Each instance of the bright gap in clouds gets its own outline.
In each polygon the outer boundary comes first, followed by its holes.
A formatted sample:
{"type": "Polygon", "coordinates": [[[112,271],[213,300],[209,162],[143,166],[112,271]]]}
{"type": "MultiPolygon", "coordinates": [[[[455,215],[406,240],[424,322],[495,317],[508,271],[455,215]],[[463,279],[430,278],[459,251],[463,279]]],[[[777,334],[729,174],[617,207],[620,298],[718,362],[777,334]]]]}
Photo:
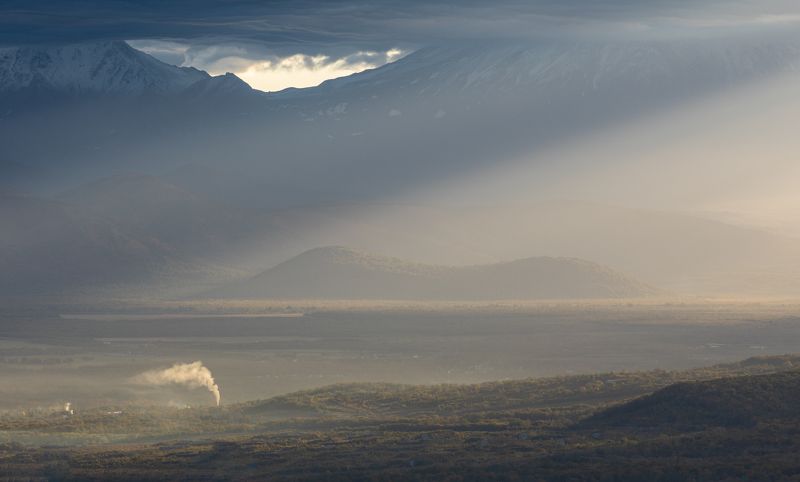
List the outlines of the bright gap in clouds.
{"type": "Polygon", "coordinates": [[[221,75],[231,71],[254,88],[265,91],[277,91],[292,87],[299,88],[316,86],[327,80],[345,76],[381,66],[399,59],[409,52],[398,49],[392,49],[385,51],[359,51],[343,56],[337,57],[321,54],[312,55],[300,53],[282,56],[273,54],[263,49],[250,46],[228,45],[198,47],[176,42],[156,40],[136,40],[127,42],[133,47],[151,55],[167,63],[184,67],[194,67],[206,71],[212,75],[221,75]]]}
{"type": "MultiPolygon", "coordinates": [[[[256,89],[267,91],[276,91],[291,87],[310,87],[318,85],[326,80],[345,76],[384,65],[401,57],[404,52],[394,49],[384,53],[368,52],[360,52],[356,55],[363,60],[352,62],[348,58],[332,59],[325,55],[313,56],[298,54],[275,60],[269,60],[252,63],[244,70],[233,72],[239,77],[256,89]]],[[[225,72],[209,72],[213,75],[225,72]]]]}

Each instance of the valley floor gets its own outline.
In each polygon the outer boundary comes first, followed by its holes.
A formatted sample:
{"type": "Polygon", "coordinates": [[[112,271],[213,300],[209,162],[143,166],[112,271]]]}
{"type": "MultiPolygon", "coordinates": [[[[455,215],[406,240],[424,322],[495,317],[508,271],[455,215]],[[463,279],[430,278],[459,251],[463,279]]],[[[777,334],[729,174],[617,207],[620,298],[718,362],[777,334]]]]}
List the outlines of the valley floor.
{"type": "Polygon", "coordinates": [[[800,393],[800,357],[794,356],[756,358],[732,364],[680,372],[629,372],[463,385],[420,386],[375,384],[339,385],[216,409],[178,409],[122,407],[117,411],[86,410],[68,414],[6,414],[0,420],[3,432],[46,434],[60,432],[80,435],[149,432],[150,441],[92,444],[70,447],[12,443],[0,444],[0,480],[570,480],[797,480],[800,475],[800,411],[795,402],[800,393]]]}
{"type": "Polygon", "coordinates": [[[647,302],[429,303],[215,302],[54,304],[48,309],[12,309],[3,312],[0,337],[0,480],[570,480],[800,480],[800,374],[800,356],[793,355],[800,340],[799,304],[787,302],[717,302],[652,300],[647,302]],[[222,390],[222,407],[214,407],[208,391],[181,387],[143,387],[130,382],[141,371],[201,359],[212,371],[222,390]]]}
{"type": "Polygon", "coordinates": [[[740,302],[689,300],[457,303],[286,301],[76,302],[39,302],[32,308],[3,302],[0,323],[0,410],[63,404],[68,401],[81,409],[136,400],[145,403],[204,406],[212,401],[204,390],[145,389],[128,381],[142,371],[200,360],[213,372],[222,390],[223,404],[262,399],[299,390],[346,382],[382,382],[416,384],[471,383],[496,380],[630,370],[688,369],[752,357],[796,352],[800,342],[800,306],[795,302],[740,302]]]}

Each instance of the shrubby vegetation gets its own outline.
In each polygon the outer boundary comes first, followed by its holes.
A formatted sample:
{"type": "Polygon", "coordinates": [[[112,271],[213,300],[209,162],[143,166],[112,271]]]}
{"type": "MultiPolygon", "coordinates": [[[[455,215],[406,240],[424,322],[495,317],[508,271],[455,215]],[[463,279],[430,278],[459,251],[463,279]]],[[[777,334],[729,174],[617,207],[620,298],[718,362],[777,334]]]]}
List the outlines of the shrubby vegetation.
{"type": "Polygon", "coordinates": [[[766,374],[800,368],[800,356],[756,357],[740,362],[682,371],[656,371],[607,373],[492,382],[468,385],[342,384],[294,393],[244,405],[244,409],[251,413],[283,409],[311,411],[320,414],[343,414],[366,416],[384,415],[401,416],[415,416],[425,414],[450,415],[463,415],[488,411],[559,407],[584,404],[595,405],[632,398],[678,382],[704,380],[742,375],[766,374]]]}
{"type": "Polygon", "coordinates": [[[568,480],[794,480],[800,477],[800,412],[794,404],[800,394],[800,356],[754,358],[738,363],[687,371],[618,373],[497,382],[472,385],[411,386],[383,384],[349,384],[299,392],[263,401],[213,408],[119,407],[78,412],[7,413],[0,417],[1,434],[69,435],[85,442],[116,442],[67,447],[24,445],[12,440],[0,445],[0,472],[5,479],[102,480],[108,479],[259,480],[568,480]]]}
{"type": "Polygon", "coordinates": [[[800,421],[800,369],[787,372],[768,375],[727,378],[701,382],[686,382],[672,385],[653,394],[602,412],[583,422],[583,426],[611,427],[654,428],[669,431],[690,431],[711,426],[748,428],[766,421],[800,421]]]}

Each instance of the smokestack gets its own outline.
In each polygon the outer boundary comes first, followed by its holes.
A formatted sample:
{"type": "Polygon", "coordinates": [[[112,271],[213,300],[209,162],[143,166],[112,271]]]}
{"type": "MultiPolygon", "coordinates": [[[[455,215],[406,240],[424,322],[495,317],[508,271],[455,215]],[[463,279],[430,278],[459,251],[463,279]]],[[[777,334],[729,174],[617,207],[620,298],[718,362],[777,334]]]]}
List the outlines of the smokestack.
{"type": "Polygon", "coordinates": [[[191,388],[205,388],[213,394],[217,406],[220,406],[221,394],[219,387],[216,383],[209,369],[203,365],[202,361],[194,361],[196,362],[186,364],[176,363],[172,367],[161,370],[153,370],[142,373],[134,377],[133,382],[141,384],[159,386],[173,384],[182,385],[191,388]]]}

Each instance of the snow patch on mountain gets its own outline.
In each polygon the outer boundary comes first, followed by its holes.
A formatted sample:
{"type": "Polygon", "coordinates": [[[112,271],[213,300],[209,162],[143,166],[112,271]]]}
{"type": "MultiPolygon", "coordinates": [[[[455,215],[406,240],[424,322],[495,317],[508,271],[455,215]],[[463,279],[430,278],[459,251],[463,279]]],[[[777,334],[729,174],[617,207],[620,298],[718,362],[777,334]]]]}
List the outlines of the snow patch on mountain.
{"type": "Polygon", "coordinates": [[[209,74],[193,68],[181,68],[167,64],[133,48],[123,41],[88,43],[54,46],[29,46],[0,48],[0,92],[14,92],[30,88],[72,94],[142,94],[146,93],[169,94],[180,92],[196,82],[210,78],[209,74]]]}
{"type": "Polygon", "coordinates": [[[281,93],[283,98],[293,98],[358,92],[363,98],[378,91],[391,91],[407,97],[432,97],[461,94],[471,97],[540,90],[569,92],[573,95],[616,88],[640,87],[654,84],[667,86],[726,85],[773,74],[800,71],[800,42],[785,40],[738,39],[696,39],[661,41],[558,42],[554,41],[514,44],[466,45],[424,48],[390,64],[344,78],[330,80],[315,88],[295,89],[281,93]]]}

